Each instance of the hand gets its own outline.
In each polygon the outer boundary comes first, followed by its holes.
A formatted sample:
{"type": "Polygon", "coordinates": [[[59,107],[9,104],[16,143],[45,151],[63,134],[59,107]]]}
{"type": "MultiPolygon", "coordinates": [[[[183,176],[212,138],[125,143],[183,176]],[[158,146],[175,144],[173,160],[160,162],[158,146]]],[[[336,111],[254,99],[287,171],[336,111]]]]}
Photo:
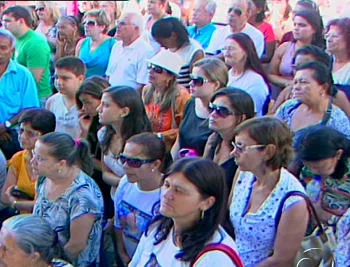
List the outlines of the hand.
{"type": "Polygon", "coordinates": [[[81,133],[81,137],[86,138],[87,138],[88,132],[92,123],[93,119],[93,117],[83,112],[80,112],[79,117],[79,122],[81,133]]]}
{"type": "Polygon", "coordinates": [[[0,133],[0,143],[2,142],[4,143],[13,141],[12,140],[12,138],[10,133],[8,132],[3,132],[5,133],[0,133]]]}
{"type": "Polygon", "coordinates": [[[5,193],[8,199],[11,206],[13,206],[14,201],[15,201],[18,199],[16,198],[14,196],[13,197],[11,193],[14,188],[16,188],[16,185],[12,185],[6,189],[5,193]]]}

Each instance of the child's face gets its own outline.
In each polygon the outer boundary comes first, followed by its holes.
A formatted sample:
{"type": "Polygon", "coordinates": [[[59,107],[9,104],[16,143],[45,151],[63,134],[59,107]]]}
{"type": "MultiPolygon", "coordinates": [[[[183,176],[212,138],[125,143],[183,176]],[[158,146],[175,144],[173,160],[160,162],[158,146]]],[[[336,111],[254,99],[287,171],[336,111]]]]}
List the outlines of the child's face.
{"type": "Polygon", "coordinates": [[[77,76],[72,72],[68,70],[64,69],[60,69],[56,68],[55,71],[55,86],[59,92],[60,92],[65,95],[73,96],[75,95],[84,79],[84,75],[81,75],[77,76]]]}

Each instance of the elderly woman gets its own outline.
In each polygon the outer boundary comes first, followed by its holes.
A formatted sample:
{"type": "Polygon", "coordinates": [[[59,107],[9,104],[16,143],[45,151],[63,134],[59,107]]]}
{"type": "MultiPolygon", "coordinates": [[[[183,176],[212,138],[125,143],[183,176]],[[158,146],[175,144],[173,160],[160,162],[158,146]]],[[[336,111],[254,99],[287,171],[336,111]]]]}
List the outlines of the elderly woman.
{"type": "Polygon", "coordinates": [[[59,132],[45,134],[39,138],[35,145],[32,162],[32,166],[34,170],[40,177],[37,183],[37,200],[35,204],[33,214],[41,217],[47,219],[53,230],[58,233],[58,239],[64,248],[65,255],[74,266],[99,266],[99,254],[102,230],[103,204],[102,194],[96,183],[88,176],[92,174],[93,164],[90,155],[88,143],[83,139],[74,141],[68,134],[59,132]]]}
{"type": "Polygon", "coordinates": [[[176,80],[183,62],[181,57],[174,53],[167,50],[162,49],[157,55],[150,59],[148,67],[150,72],[149,77],[150,84],[145,86],[142,93],[143,100],[145,104],[147,114],[151,122],[153,131],[162,134],[166,143],[168,152],[170,150],[175,141],[179,126],[183,116],[185,107],[190,97],[187,89],[180,85],[178,85],[176,80]]]}
{"type": "Polygon", "coordinates": [[[164,18],[156,21],[153,26],[151,31],[153,37],[161,46],[166,48],[182,57],[184,62],[183,66],[181,68],[180,73],[178,79],[178,83],[188,88],[190,87],[190,74],[194,63],[198,60],[204,58],[204,51],[200,44],[196,41],[189,38],[188,32],[186,28],[180,20],[174,17],[170,17],[168,18],[164,18]]]}
{"type": "Polygon", "coordinates": [[[82,59],[85,64],[87,69],[86,76],[87,78],[96,75],[104,77],[107,69],[109,58],[113,46],[116,40],[107,35],[108,27],[110,23],[110,19],[106,11],[102,10],[93,10],[85,12],[83,19],[83,22],[85,33],[86,38],[79,41],[76,47],[75,54],[78,57],[82,59]]]}
{"type": "Polygon", "coordinates": [[[225,231],[219,225],[224,216],[227,198],[225,187],[224,173],[218,165],[209,160],[198,158],[184,158],[174,163],[165,177],[161,188],[160,215],[156,217],[141,239],[134,256],[129,266],[168,266],[170,261],[172,266],[242,266],[237,262],[233,262],[229,255],[219,250],[218,247],[223,246],[227,247],[234,254],[235,244],[225,231]],[[200,253],[209,245],[215,243],[216,249],[215,248],[203,254],[200,253]]]}
{"type": "Polygon", "coordinates": [[[317,62],[310,62],[297,67],[294,79],[294,99],[285,102],[279,109],[276,114],[276,116],[287,123],[290,128],[295,132],[295,144],[298,144],[298,138],[303,135],[303,133],[308,126],[317,125],[327,125],[343,133],[350,139],[350,123],[349,119],[343,111],[338,107],[332,104],[332,77],[329,69],[324,64],[317,62]]]}
{"type": "Polygon", "coordinates": [[[292,138],[293,134],[285,124],[272,117],[250,119],[237,126],[235,140],[232,144],[234,147],[233,154],[239,169],[232,188],[232,200],[229,207],[230,216],[235,232],[238,251],[246,267],[257,266],[261,267],[276,266],[292,266],[305,234],[308,221],[308,213],[307,206],[303,198],[295,196],[288,198],[283,207],[282,217],[278,225],[275,219],[277,215],[279,204],[286,194],[291,191],[305,192],[299,181],[290,173],[285,168],[292,155],[292,138]]]}
{"type": "Polygon", "coordinates": [[[232,146],[231,142],[234,137],[234,129],[242,122],[255,116],[254,107],[254,103],[250,95],[242,90],[228,87],[217,91],[211,99],[209,106],[210,115],[209,118],[209,128],[213,130],[214,132],[209,138],[206,144],[203,157],[211,159],[219,165],[224,168],[226,175],[226,182],[227,188],[232,188],[232,180],[235,175],[237,167],[233,157],[230,153],[232,150],[232,146]]]}
{"type": "Polygon", "coordinates": [[[216,91],[226,86],[228,80],[227,67],[222,61],[216,58],[206,58],[194,63],[191,78],[191,88],[192,98],[186,106],[176,141],[171,150],[171,155],[174,160],[178,159],[180,150],[187,154],[185,151],[191,151],[195,154],[201,156],[203,155],[205,144],[212,131],[208,126],[209,108],[210,99],[216,91]]]}
{"type": "Polygon", "coordinates": [[[0,233],[0,260],[1,266],[8,267],[20,267],[24,266],[33,267],[60,267],[68,267],[72,265],[59,259],[61,257],[63,257],[62,248],[58,240],[57,232],[54,231],[46,220],[37,216],[27,214],[15,216],[5,221],[0,233]]]}

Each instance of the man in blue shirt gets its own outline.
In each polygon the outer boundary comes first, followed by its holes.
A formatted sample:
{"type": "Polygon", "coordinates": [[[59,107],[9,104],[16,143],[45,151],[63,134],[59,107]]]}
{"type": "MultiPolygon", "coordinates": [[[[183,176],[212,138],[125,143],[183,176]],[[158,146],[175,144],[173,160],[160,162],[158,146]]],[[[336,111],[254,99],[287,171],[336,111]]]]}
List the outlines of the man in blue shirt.
{"type": "Polygon", "coordinates": [[[19,145],[17,133],[13,126],[17,124],[21,112],[25,109],[33,107],[39,107],[39,102],[36,82],[32,74],[29,70],[11,59],[15,50],[16,38],[8,31],[4,29],[0,29],[0,148],[8,159],[12,157],[12,155],[21,149],[19,145]]]}
{"type": "Polygon", "coordinates": [[[213,33],[216,29],[216,26],[211,22],[216,10],[216,2],[213,0],[197,0],[193,11],[193,15],[192,19],[193,25],[188,27],[189,37],[193,38],[199,42],[205,50],[207,48],[210,42],[213,33]]]}

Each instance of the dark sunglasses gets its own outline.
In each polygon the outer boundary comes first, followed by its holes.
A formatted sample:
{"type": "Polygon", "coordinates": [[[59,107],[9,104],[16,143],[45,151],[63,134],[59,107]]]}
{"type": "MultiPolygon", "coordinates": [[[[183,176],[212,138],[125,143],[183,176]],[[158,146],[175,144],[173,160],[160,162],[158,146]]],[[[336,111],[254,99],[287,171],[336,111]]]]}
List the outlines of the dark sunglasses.
{"type": "Polygon", "coordinates": [[[243,12],[242,11],[241,9],[233,7],[232,7],[228,9],[228,13],[231,13],[233,11],[235,15],[240,16],[241,16],[243,12]]]}
{"type": "Polygon", "coordinates": [[[139,168],[144,164],[150,163],[155,161],[155,159],[145,159],[131,158],[126,156],[122,154],[120,154],[118,158],[122,164],[128,163],[127,164],[128,166],[134,168],[139,168]]]}
{"type": "Polygon", "coordinates": [[[90,21],[86,21],[85,20],[84,25],[89,26],[96,26],[97,24],[97,22],[96,21],[88,20],[90,21]]]}
{"type": "Polygon", "coordinates": [[[229,115],[233,115],[234,113],[234,112],[230,110],[226,107],[222,106],[218,106],[212,103],[209,103],[209,107],[208,108],[210,113],[214,112],[214,110],[216,114],[221,117],[224,118],[228,117],[229,115]]]}
{"type": "Polygon", "coordinates": [[[190,75],[190,77],[191,81],[194,86],[202,86],[203,84],[208,82],[208,79],[205,78],[200,76],[196,76],[190,75]]]}
{"type": "Polygon", "coordinates": [[[161,67],[150,63],[147,67],[148,67],[148,69],[152,70],[157,73],[159,74],[163,73],[163,72],[165,69],[161,67]]]}
{"type": "Polygon", "coordinates": [[[39,7],[34,10],[36,11],[44,11],[45,7],[39,7]]]}

